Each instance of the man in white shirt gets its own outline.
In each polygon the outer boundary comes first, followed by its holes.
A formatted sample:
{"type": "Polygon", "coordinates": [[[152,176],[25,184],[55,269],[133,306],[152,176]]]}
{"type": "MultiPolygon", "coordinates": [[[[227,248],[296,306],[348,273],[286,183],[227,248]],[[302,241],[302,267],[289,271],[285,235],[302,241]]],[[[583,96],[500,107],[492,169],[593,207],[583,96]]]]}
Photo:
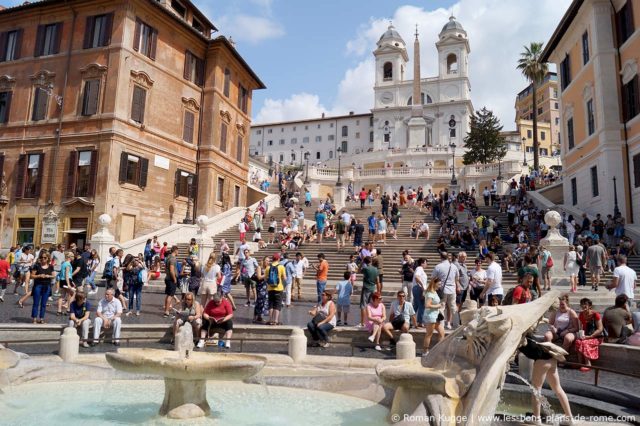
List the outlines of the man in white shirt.
{"type": "Polygon", "coordinates": [[[422,235],[424,235],[427,240],[429,240],[430,233],[429,232],[429,225],[425,222],[423,221],[421,225],[419,226],[418,231],[416,237],[416,241],[422,235]]]}
{"type": "Polygon", "coordinates": [[[489,205],[491,194],[487,187],[485,186],[484,190],[482,193],[484,201],[484,205],[486,206],[490,206],[489,205]]]}
{"type": "Polygon", "coordinates": [[[448,253],[441,251],[440,256],[441,262],[435,267],[430,278],[439,278],[441,283],[441,288],[444,294],[441,302],[445,307],[446,314],[445,317],[445,329],[451,329],[452,327],[453,314],[457,311],[456,304],[456,296],[458,292],[461,292],[461,288],[459,280],[459,270],[454,264],[449,261],[448,253]]]}
{"type": "Polygon", "coordinates": [[[637,276],[636,272],[631,268],[627,266],[627,257],[623,255],[619,255],[617,259],[619,266],[614,269],[613,275],[611,283],[607,287],[607,289],[614,289],[616,294],[616,295],[625,294],[628,298],[627,303],[631,309],[633,304],[634,294],[634,290],[636,286],[637,276]]]}
{"type": "Polygon", "coordinates": [[[113,328],[113,344],[117,346],[119,345],[120,332],[121,326],[121,317],[123,309],[120,301],[114,297],[114,289],[110,288],[105,291],[105,296],[98,304],[94,325],[93,344],[99,343],[99,338],[101,329],[104,325],[105,329],[113,328]]]}
{"type": "Polygon", "coordinates": [[[349,227],[351,220],[351,215],[346,211],[348,210],[344,210],[341,216],[342,219],[345,223],[347,227],[349,227]]]}
{"type": "Polygon", "coordinates": [[[301,293],[302,281],[304,277],[304,274],[309,265],[308,259],[300,252],[297,252],[294,263],[295,271],[293,275],[293,285],[294,289],[297,288],[297,300],[299,301],[301,297],[301,293]]]}
{"type": "Polygon", "coordinates": [[[485,288],[481,294],[480,299],[484,300],[485,295],[488,303],[493,295],[495,296],[501,305],[504,293],[502,285],[502,267],[494,260],[496,255],[491,251],[487,256],[489,263],[486,273],[486,283],[485,288]]]}

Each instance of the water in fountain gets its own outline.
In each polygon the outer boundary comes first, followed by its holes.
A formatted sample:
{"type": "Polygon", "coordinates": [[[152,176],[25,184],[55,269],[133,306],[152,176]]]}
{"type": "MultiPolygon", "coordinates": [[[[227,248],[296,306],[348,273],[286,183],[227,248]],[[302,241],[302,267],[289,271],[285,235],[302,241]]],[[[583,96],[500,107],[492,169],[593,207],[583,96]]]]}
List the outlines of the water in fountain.
{"type": "MultiPolygon", "coordinates": [[[[534,387],[532,386],[530,382],[518,374],[510,371],[506,374],[517,379],[527,386],[528,386],[537,402],[541,405],[541,409],[544,414],[549,418],[556,418],[555,414],[548,399],[539,391],[534,387]]],[[[556,424],[554,420],[554,425],[556,424]]]]}

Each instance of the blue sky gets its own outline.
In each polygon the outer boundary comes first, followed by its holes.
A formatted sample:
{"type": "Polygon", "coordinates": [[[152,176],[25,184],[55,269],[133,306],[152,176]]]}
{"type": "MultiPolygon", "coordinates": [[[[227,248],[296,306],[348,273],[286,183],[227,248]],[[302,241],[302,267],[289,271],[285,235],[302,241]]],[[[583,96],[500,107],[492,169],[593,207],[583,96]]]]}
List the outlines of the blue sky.
{"type": "MultiPolygon", "coordinates": [[[[296,0],[192,0],[214,23],[223,35],[233,37],[238,50],[265,83],[268,89],[254,92],[253,115],[255,123],[318,117],[324,112],[330,115],[369,111],[373,103],[373,51],[376,42],[391,20],[410,47],[416,23],[420,30],[422,77],[435,76],[437,56],[434,44],[440,30],[452,12],[467,31],[471,47],[469,61],[473,103],[475,110],[485,106],[495,111],[506,129],[514,129],[514,96],[528,84],[514,68],[522,46],[532,41],[546,42],[569,5],[570,0],[431,0],[410,2],[390,0],[324,0],[315,2],[296,0]]],[[[4,6],[18,5],[22,0],[5,0],[4,6]]]]}

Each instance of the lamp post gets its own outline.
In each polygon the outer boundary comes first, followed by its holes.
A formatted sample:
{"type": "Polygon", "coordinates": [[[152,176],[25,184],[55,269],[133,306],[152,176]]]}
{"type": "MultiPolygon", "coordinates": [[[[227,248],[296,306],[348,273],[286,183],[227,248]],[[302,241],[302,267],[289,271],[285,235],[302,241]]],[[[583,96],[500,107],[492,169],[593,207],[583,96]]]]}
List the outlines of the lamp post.
{"type": "Polygon", "coordinates": [[[183,224],[193,224],[191,211],[192,209],[192,191],[193,179],[193,175],[189,174],[187,178],[187,199],[188,197],[187,205],[187,209],[185,217],[183,221],[183,224]]]}
{"type": "Polygon", "coordinates": [[[310,152],[308,151],[307,150],[304,154],[304,158],[306,162],[306,173],[305,177],[304,184],[309,184],[308,173],[308,169],[310,152]]]}
{"type": "Polygon", "coordinates": [[[342,186],[341,175],[341,156],[342,150],[340,147],[336,149],[338,156],[338,178],[336,184],[336,186],[342,186]]]}
{"type": "Polygon", "coordinates": [[[614,197],[614,217],[619,215],[620,213],[619,207],[618,206],[617,187],[616,177],[614,175],[613,179],[614,197]]]}
{"type": "Polygon", "coordinates": [[[295,153],[294,149],[291,149],[291,153],[290,164],[292,167],[294,163],[295,153]]]}
{"type": "Polygon", "coordinates": [[[453,186],[457,185],[457,181],[455,173],[455,152],[456,144],[451,142],[450,146],[452,150],[452,172],[451,185],[453,186]]]}
{"type": "Polygon", "coordinates": [[[303,152],[304,146],[302,145],[300,145],[300,168],[302,171],[303,163],[303,152]]]}
{"type": "Polygon", "coordinates": [[[500,181],[504,178],[503,177],[501,173],[501,158],[499,158],[499,168],[498,173],[497,180],[500,181]]]}
{"type": "Polygon", "coordinates": [[[526,139],[524,136],[522,139],[523,158],[523,166],[527,166],[526,153],[526,139]]]}

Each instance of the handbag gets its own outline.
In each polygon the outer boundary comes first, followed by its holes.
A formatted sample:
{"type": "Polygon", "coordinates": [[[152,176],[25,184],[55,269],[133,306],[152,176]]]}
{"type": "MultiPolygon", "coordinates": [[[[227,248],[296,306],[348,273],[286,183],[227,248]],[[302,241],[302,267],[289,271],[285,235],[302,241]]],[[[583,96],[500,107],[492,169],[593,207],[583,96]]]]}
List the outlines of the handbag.
{"type": "Polygon", "coordinates": [[[315,325],[319,325],[318,324],[326,319],[326,315],[324,314],[325,313],[319,312],[313,317],[312,321],[315,325]]]}
{"type": "Polygon", "coordinates": [[[553,259],[550,254],[549,252],[547,256],[546,267],[548,268],[552,268],[554,266],[553,259]]]}
{"type": "Polygon", "coordinates": [[[391,322],[392,325],[394,329],[399,330],[397,329],[401,329],[405,322],[404,316],[402,315],[395,317],[394,318],[391,322]]]}

